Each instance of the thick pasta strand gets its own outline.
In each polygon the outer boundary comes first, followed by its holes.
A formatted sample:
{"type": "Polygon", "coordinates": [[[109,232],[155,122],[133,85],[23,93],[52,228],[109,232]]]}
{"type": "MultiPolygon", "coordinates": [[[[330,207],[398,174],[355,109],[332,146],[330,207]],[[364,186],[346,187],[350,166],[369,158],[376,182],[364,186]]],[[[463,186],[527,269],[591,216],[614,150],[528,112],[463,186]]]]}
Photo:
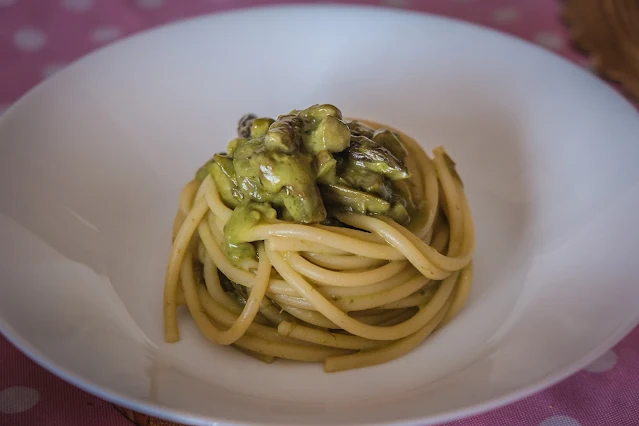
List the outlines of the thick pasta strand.
{"type": "Polygon", "coordinates": [[[417,311],[416,307],[413,307],[409,309],[401,309],[402,312],[397,315],[393,317],[383,321],[376,325],[383,326],[391,326],[399,324],[409,319],[414,316],[417,311]]]}
{"type": "Polygon", "coordinates": [[[353,272],[341,272],[333,271],[320,267],[305,259],[297,253],[287,253],[287,260],[296,271],[320,284],[344,287],[358,287],[373,284],[384,280],[393,276],[406,268],[408,262],[402,261],[394,261],[375,269],[371,269],[367,271],[353,272]]]}
{"type": "Polygon", "coordinates": [[[367,325],[350,317],[321,295],[304,278],[291,268],[280,254],[272,251],[268,251],[271,262],[274,268],[292,285],[323,315],[341,328],[352,334],[374,340],[395,340],[413,333],[431,319],[446,301],[450,295],[459,274],[455,272],[443,281],[433,298],[413,317],[404,323],[391,327],[380,327],[367,325]]]}
{"type": "Polygon", "coordinates": [[[380,309],[392,309],[414,307],[420,306],[424,304],[432,297],[433,293],[431,290],[423,290],[423,293],[419,294],[418,293],[414,293],[402,299],[379,306],[380,309]]]}
{"type": "Polygon", "coordinates": [[[319,292],[325,296],[335,300],[346,299],[349,297],[372,297],[370,296],[381,294],[405,284],[411,279],[421,274],[413,267],[407,268],[398,274],[386,280],[363,287],[344,287],[322,286],[317,288],[319,292]]]}
{"type": "Polygon", "coordinates": [[[258,270],[257,283],[253,290],[249,299],[238,319],[228,330],[222,331],[218,330],[210,321],[203,311],[200,300],[197,293],[197,285],[193,273],[192,255],[189,253],[185,253],[180,275],[185,296],[188,308],[195,321],[198,326],[209,339],[218,344],[228,345],[235,342],[242,337],[257,314],[259,306],[266,290],[271,265],[264,252],[263,245],[259,248],[263,255],[258,270]]]}
{"type": "Polygon", "coordinates": [[[462,270],[458,285],[457,286],[453,295],[450,309],[443,321],[443,325],[452,320],[462,309],[466,303],[470,294],[472,285],[473,271],[473,265],[472,262],[462,270]]]}
{"type": "Polygon", "coordinates": [[[201,185],[197,181],[193,180],[184,186],[179,198],[179,211],[186,216],[190,211],[197,193],[201,185]]]}
{"type": "Polygon", "coordinates": [[[223,224],[227,222],[230,217],[232,213],[232,210],[226,207],[221,199],[218,191],[215,185],[211,185],[211,188],[205,193],[206,199],[210,209],[223,224]]]}
{"type": "Polygon", "coordinates": [[[385,244],[384,240],[375,234],[367,232],[361,230],[331,226],[316,224],[311,227],[347,236],[374,243],[385,244]]]}
{"type": "Polygon", "coordinates": [[[317,242],[355,254],[378,259],[391,260],[403,260],[404,256],[393,247],[379,243],[372,243],[338,233],[303,225],[293,224],[284,225],[280,224],[267,225],[258,225],[249,231],[245,237],[246,241],[254,241],[267,240],[273,236],[278,236],[296,238],[307,241],[317,242]]]}
{"type": "Polygon", "coordinates": [[[313,310],[308,310],[288,305],[282,304],[282,309],[289,314],[294,317],[308,324],[313,325],[320,328],[327,329],[337,329],[339,328],[336,324],[325,317],[325,316],[318,312],[313,310]]]}
{"type": "MultiPolygon", "coordinates": [[[[249,288],[253,287],[255,278],[254,274],[236,267],[227,259],[219,245],[216,242],[210,230],[211,229],[206,221],[202,221],[198,227],[198,233],[207,252],[219,270],[232,281],[249,288]]],[[[268,291],[277,294],[288,294],[288,289],[291,289],[290,285],[284,281],[275,279],[270,279],[269,284],[268,291]]],[[[293,291],[294,295],[299,293],[293,291]]]]}
{"type": "Polygon", "coordinates": [[[347,255],[348,252],[321,244],[297,239],[284,237],[272,237],[269,239],[271,242],[271,249],[277,251],[284,251],[307,252],[322,254],[347,255]]]}
{"type": "MultiPolygon", "coordinates": [[[[337,213],[336,216],[343,222],[353,226],[358,226],[375,232],[384,237],[390,245],[398,249],[404,256],[414,266],[426,277],[437,280],[442,279],[449,275],[449,270],[454,270],[454,268],[445,269],[434,263],[432,259],[437,255],[441,255],[431,247],[422,242],[430,251],[426,252],[432,256],[430,258],[426,256],[410,243],[409,237],[396,229],[383,220],[368,216],[351,213],[337,213]]],[[[467,259],[463,259],[458,263],[463,263],[467,259]]],[[[406,231],[407,235],[410,232],[406,231]]]]}
{"type": "Polygon", "coordinates": [[[366,339],[356,336],[330,332],[287,321],[280,323],[277,330],[278,334],[309,342],[315,343],[320,345],[345,349],[360,350],[369,349],[382,346],[385,342],[366,339]]]}
{"type": "MultiPolygon", "coordinates": [[[[210,296],[202,286],[198,286],[198,294],[202,306],[209,317],[216,323],[229,328],[237,321],[238,315],[228,311],[214,300],[210,296]]],[[[251,323],[246,331],[246,335],[257,337],[269,341],[275,341],[288,343],[294,345],[309,346],[313,347],[315,344],[291,337],[288,337],[279,333],[276,328],[256,323],[251,323]]]]}
{"type": "Polygon", "coordinates": [[[375,308],[382,308],[390,303],[397,302],[424,288],[429,285],[430,281],[422,275],[416,274],[410,279],[403,282],[399,285],[391,288],[382,292],[349,297],[348,296],[336,298],[333,303],[345,312],[354,311],[358,311],[375,308]]]}
{"type": "Polygon", "coordinates": [[[360,256],[350,255],[335,255],[313,252],[302,252],[301,255],[315,264],[315,265],[329,269],[341,271],[352,270],[365,270],[369,268],[377,267],[383,265],[386,261],[379,259],[372,259],[360,256]]]}
{"type": "MultiPolygon", "coordinates": [[[[334,296],[330,297],[333,304],[344,312],[365,310],[379,307],[389,303],[398,301],[410,295],[426,286],[430,281],[423,276],[415,273],[411,278],[398,285],[379,292],[366,293],[350,296],[334,296]]],[[[311,302],[301,297],[293,297],[282,295],[270,294],[271,299],[275,301],[285,308],[291,307],[311,311],[317,310],[311,302]]],[[[324,296],[322,289],[318,287],[317,291],[324,296]]]]}
{"type": "MultiPolygon", "coordinates": [[[[397,129],[387,126],[384,127],[394,131],[399,134],[407,149],[410,155],[407,158],[409,169],[413,171],[415,176],[411,181],[415,185],[414,192],[414,196],[422,200],[425,204],[422,209],[416,220],[410,223],[409,227],[420,239],[424,239],[427,233],[432,227],[437,215],[439,201],[438,197],[439,191],[439,186],[433,162],[423,150],[417,141],[413,138],[397,129]],[[411,167],[411,163],[416,164],[411,167]]],[[[381,127],[378,124],[367,120],[359,120],[363,123],[375,128],[381,127]]]]}
{"type": "Polygon", "coordinates": [[[204,260],[203,276],[206,288],[211,297],[230,311],[236,313],[238,316],[242,311],[241,306],[224,291],[221,285],[216,267],[211,258],[207,256],[204,260]]]}
{"type": "Polygon", "coordinates": [[[404,309],[393,309],[391,310],[385,310],[378,312],[377,311],[366,314],[366,311],[362,311],[350,313],[350,316],[366,324],[371,325],[380,326],[385,323],[391,321],[407,311],[404,309]]]}
{"type": "Polygon", "coordinates": [[[165,281],[164,298],[165,340],[168,342],[174,342],[179,340],[179,336],[176,311],[177,307],[176,299],[176,295],[181,265],[185,255],[190,241],[199,223],[207,211],[207,205],[205,199],[199,199],[195,204],[185,219],[175,238],[169,259],[165,281]]]}
{"type": "MultiPolygon", "coordinates": [[[[359,226],[372,230],[386,238],[389,244],[394,244],[402,250],[408,260],[415,265],[424,264],[420,272],[436,277],[433,279],[441,279],[442,275],[446,276],[446,271],[453,271],[458,270],[466,266],[472,258],[472,252],[474,245],[472,222],[468,222],[467,242],[466,252],[458,257],[449,257],[440,253],[432,247],[425,244],[414,235],[388,218],[377,218],[349,213],[337,213],[339,219],[353,226],[359,226]]],[[[463,234],[460,239],[464,240],[463,234]]],[[[452,241],[452,236],[449,241],[452,241]]]]}
{"type": "Polygon", "coordinates": [[[457,256],[459,252],[464,232],[462,221],[462,208],[457,185],[456,185],[444,158],[444,153],[441,147],[435,148],[435,157],[433,162],[435,166],[439,181],[445,197],[445,201],[447,209],[447,214],[450,230],[449,256],[457,256]]]}
{"type": "Polygon", "coordinates": [[[324,362],[324,369],[328,372],[333,372],[375,365],[387,362],[400,357],[409,352],[421,343],[434,331],[444,318],[449,304],[445,304],[429,322],[413,334],[398,340],[386,346],[366,351],[361,351],[353,354],[329,357],[324,362]]]}

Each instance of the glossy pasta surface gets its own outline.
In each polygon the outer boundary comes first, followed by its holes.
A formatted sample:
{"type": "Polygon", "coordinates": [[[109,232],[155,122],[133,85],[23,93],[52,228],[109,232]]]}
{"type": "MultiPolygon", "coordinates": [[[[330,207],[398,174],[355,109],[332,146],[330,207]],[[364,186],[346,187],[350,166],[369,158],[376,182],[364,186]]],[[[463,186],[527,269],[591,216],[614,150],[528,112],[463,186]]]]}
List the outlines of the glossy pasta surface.
{"type": "Polygon", "coordinates": [[[185,305],[202,333],[213,343],[232,346],[267,363],[279,358],[322,363],[327,373],[374,365],[398,358],[420,345],[435,330],[445,325],[462,309],[470,293],[473,272],[472,259],[475,243],[473,221],[463,185],[454,163],[442,147],[435,148],[430,158],[414,139],[401,132],[376,123],[344,119],[339,109],[331,105],[316,105],[272,119],[246,115],[238,122],[238,137],[230,142],[227,150],[206,162],[182,191],[173,229],[173,240],[164,289],[164,325],[166,342],[179,341],[176,311],[185,305]]]}

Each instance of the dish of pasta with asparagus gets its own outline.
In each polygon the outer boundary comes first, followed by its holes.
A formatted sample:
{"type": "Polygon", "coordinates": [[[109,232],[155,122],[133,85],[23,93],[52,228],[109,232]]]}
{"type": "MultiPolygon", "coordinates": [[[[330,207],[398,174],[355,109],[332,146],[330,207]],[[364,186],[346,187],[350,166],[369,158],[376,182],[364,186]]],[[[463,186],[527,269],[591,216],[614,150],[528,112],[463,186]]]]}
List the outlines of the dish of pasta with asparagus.
{"type": "Polygon", "coordinates": [[[184,305],[205,337],[216,344],[232,346],[269,364],[277,358],[322,363],[327,373],[385,363],[410,352],[459,313],[469,297],[473,276],[474,226],[463,184],[453,161],[442,146],[434,149],[431,158],[412,137],[394,129],[369,121],[344,119],[339,108],[326,104],[293,111],[274,119],[245,115],[237,126],[238,137],[230,141],[226,152],[213,155],[182,190],[173,228],[173,239],[164,288],[164,326],[166,342],[179,341],[177,311],[184,305]]]}

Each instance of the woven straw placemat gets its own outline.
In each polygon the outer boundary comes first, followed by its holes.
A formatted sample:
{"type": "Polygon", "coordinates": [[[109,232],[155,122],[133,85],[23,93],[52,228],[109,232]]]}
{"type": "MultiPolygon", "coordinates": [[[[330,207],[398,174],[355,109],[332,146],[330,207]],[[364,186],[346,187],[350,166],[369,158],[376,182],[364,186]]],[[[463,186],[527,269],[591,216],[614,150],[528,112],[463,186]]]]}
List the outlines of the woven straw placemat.
{"type": "Polygon", "coordinates": [[[563,17],[570,30],[570,36],[575,45],[584,51],[589,55],[593,68],[602,76],[613,81],[618,82],[626,93],[635,100],[639,100],[639,1],[635,0],[565,0],[563,17]]]}
{"type": "Polygon", "coordinates": [[[138,413],[126,408],[115,406],[118,411],[119,412],[134,424],[140,426],[183,426],[178,424],[171,422],[154,418],[144,414],[138,413]]]}

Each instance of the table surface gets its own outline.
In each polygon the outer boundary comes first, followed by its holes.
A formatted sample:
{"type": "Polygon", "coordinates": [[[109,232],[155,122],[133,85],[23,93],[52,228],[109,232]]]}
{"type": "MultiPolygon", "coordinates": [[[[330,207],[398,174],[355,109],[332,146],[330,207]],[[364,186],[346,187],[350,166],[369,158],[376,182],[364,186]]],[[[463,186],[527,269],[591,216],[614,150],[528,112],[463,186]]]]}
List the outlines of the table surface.
{"type": "MultiPolygon", "coordinates": [[[[86,53],[131,34],[169,22],[205,13],[271,3],[293,3],[289,1],[270,2],[262,0],[0,0],[0,113],[32,87],[86,53]]],[[[526,399],[494,411],[451,423],[445,426],[634,426],[639,425],[639,327],[620,343],[587,368],[561,383],[526,399]]],[[[86,393],[59,379],[38,366],[22,354],[0,335],[0,425],[23,426],[120,426],[131,425],[111,404],[86,393]]],[[[494,28],[537,43],[587,68],[589,61],[571,46],[560,18],[561,4],[560,0],[370,0],[347,2],[424,11],[454,17],[494,28]]],[[[153,421],[158,425],[169,425],[162,421],[153,421]]]]}

